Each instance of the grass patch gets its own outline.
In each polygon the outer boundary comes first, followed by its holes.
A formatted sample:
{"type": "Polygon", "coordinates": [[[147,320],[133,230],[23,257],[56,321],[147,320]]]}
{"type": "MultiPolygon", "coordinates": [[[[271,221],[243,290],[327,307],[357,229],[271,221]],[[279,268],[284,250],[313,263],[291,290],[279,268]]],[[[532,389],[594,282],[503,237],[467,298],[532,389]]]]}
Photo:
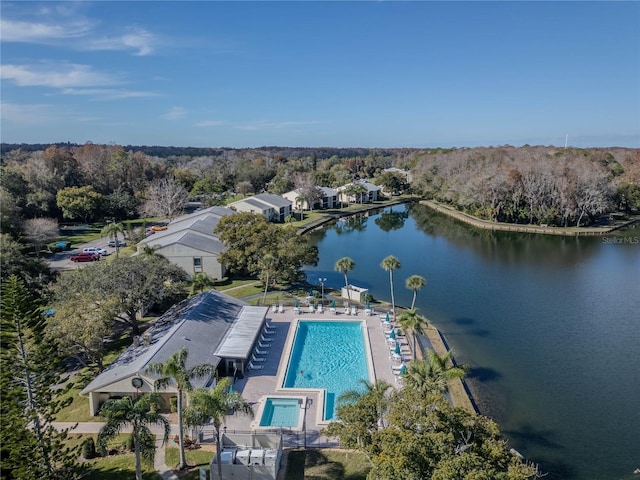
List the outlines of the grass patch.
{"type": "Polygon", "coordinates": [[[226,289],[224,293],[234,298],[242,298],[248,296],[260,294],[263,292],[263,287],[259,282],[253,281],[253,283],[242,286],[237,287],[232,289],[226,289]]]}
{"type": "Polygon", "coordinates": [[[337,450],[311,450],[291,450],[288,455],[288,465],[285,480],[301,480],[305,479],[324,480],[366,480],[367,475],[371,468],[371,464],[367,457],[361,453],[353,451],[337,450]]]}
{"type": "MultiPolygon", "coordinates": [[[[191,467],[208,467],[215,453],[212,451],[201,449],[186,449],[185,453],[187,464],[191,467]]],[[[175,447],[166,447],[165,452],[165,463],[171,468],[175,468],[179,462],[179,448],[175,447]]]]}
{"type": "Polygon", "coordinates": [[[255,278],[243,279],[228,279],[228,277],[225,281],[216,282],[215,288],[219,291],[225,291],[231,289],[253,284],[259,281],[255,278]]]}

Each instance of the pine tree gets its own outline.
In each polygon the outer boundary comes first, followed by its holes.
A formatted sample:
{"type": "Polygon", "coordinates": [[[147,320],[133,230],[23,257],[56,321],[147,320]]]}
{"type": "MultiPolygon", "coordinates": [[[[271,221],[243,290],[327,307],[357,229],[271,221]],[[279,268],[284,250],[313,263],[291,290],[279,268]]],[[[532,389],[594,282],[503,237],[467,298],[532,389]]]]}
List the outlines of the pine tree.
{"type": "Polygon", "coordinates": [[[52,423],[61,403],[55,399],[60,392],[53,388],[61,382],[55,348],[43,340],[45,325],[38,303],[17,276],[11,276],[2,286],[0,340],[1,344],[0,363],[0,386],[2,393],[0,400],[0,423],[2,443],[0,454],[2,477],[9,479],[25,479],[44,478],[56,480],[78,479],[82,470],[76,460],[78,452],[63,445],[68,431],[57,431],[52,423]]]}

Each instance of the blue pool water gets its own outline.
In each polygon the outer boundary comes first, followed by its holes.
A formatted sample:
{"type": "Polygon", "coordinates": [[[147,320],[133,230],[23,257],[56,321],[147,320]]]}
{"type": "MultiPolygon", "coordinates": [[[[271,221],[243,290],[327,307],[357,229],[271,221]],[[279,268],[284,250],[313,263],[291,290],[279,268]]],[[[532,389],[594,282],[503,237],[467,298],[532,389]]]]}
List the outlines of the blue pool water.
{"type": "Polygon", "coordinates": [[[354,321],[341,322],[337,321],[299,321],[283,387],[305,389],[311,388],[326,389],[324,420],[334,420],[336,402],[340,395],[346,391],[359,388],[359,380],[370,380],[366,358],[365,343],[362,327],[362,322],[354,321]]]}
{"type": "Polygon", "coordinates": [[[280,398],[270,397],[266,400],[259,426],[264,427],[298,427],[300,408],[299,399],[295,398],[280,398]]]}

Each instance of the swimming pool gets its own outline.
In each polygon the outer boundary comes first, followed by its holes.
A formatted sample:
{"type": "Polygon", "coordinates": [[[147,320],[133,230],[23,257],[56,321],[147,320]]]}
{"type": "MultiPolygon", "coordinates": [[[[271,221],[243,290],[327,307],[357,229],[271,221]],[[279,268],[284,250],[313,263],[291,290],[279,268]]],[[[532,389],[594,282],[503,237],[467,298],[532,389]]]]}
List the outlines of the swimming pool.
{"type": "Polygon", "coordinates": [[[370,373],[367,358],[367,350],[363,330],[364,324],[360,321],[315,321],[299,320],[283,384],[286,389],[325,389],[323,421],[334,420],[337,399],[346,391],[359,388],[359,380],[370,380],[370,373]]]}
{"type": "Polygon", "coordinates": [[[259,425],[261,427],[283,427],[294,428],[299,426],[300,413],[301,409],[301,399],[297,398],[288,398],[268,397],[265,402],[259,425]]]}

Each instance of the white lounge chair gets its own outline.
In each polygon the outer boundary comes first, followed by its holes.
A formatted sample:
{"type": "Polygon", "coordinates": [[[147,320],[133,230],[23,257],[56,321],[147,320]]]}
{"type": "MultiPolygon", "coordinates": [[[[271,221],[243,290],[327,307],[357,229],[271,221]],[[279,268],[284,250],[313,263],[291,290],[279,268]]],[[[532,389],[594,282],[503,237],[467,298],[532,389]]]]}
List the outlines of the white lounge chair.
{"type": "Polygon", "coordinates": [[[352,308],[351,306],[351,315],[357,315],[357,307],[353,306],[352,308]]]}
{"type": "Polygon", "coordinates": [[[330,312],[330,314],[335,315],[336,315],[336,308],[331,307],[329,310],[330,312]]]}
{"type": "Polygon", "coordinates": [[[391,358],[392,360],[402,362],[403,360],[402,355],[396,354],[395,352],[391,352],[391,358]]]}
{"type": "Polygon", "coordinates": [[[280,304],[278,310],[279,313],[284,313],[284,308],[283,304],[280,304]]]}
{"type": "Polygon", "coordinates": [[[371,309],[365,309],[364,312],[366,316],[370,316],[372,313],[371,309]]]}
{"type": "Polygon", "coordinates": [[[262,363],[266,361],[266,358],[262,357],[256,357],[254,353],[252,356],[251,362],[260,363],[262,363]]]}
{"type": "Polygon", "coordinates": [[[248,364],[250,370],[259,370],[263,369],[264,366],[262,365],[258,365],[251,362],[249,362],[249,366],[248,364]]]}
{"type": "Polygon", "coordinates": [[[349,315],[350,310],[349,307],[344,307],[344,313],[345,315],[349,315]]]}
{"type": "Polygon", "coordinates": [[[278,311],[278,307],[275,303],[274,305],[273,303],[272,308],[273,313],[277,313],[278,311]]]}
{"type": "Polygon", "coordinates": [[[271,343],[273,340],[273,338],[265,337],[263,333],[260,338],[260,341],[266,343],[271,343]]]}
{"type": "Polygon", "coordinates": [[[254,351],[254,355],[266,355],[268,354],[268,350],[260,350],[259,348],[255,348],[254,351]]]}
{"type": "Polygon", "coordinates": [[[323,311],[323,307],[321,304],[317,306],[316,313],[322,314],[324,313],[323,311]]]}
{"type": "Polygon", "coordinates": [[[310,313],[314,313],[315,311],[314,307],[311,303],[308,307],[308,312],[310,313]]]}

